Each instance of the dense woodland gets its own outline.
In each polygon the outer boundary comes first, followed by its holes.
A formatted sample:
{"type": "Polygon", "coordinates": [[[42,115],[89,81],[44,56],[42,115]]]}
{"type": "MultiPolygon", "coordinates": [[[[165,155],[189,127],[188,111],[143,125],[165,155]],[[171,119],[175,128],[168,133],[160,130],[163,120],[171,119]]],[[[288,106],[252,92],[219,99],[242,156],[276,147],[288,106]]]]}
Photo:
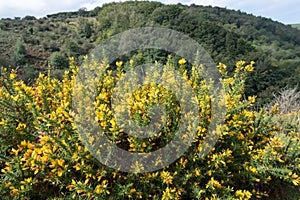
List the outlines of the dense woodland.
{"type": "MultiPolygon", "coordinates": [[[[49,64],[51,66],[53,75],[61,79],[64,69],[68,67],[70,57],[74,57],[79,64],[84,56],[99,43],[113,35],[135,27],[153,26],[170,28],[185,33],[200,43],[210,54],[216,63],[221,62],[232,67],[237,60],[256,61],[255,71],[247,81],[246,95],[259,95],[258,105],[269,101],[273,93],[284,87],[295,87],[300,81],[300,30],[263,17],[258,17],[239,11],[216,7],[193,5],[187,6],[179,4],[175,5],[167,5],[157,2],[141,2],[133,1],[131,2],[106,4],[91,11],[82,8],[75,12],[65,12],[54,14],[38,19],[33,16],[27,16],[23,18],[7,19],[0,19],[0,65],[16,69],[19,76],[28,83],[32,82],[40,72],[47,73],[49,64]]],[[[156,59],[160,57],[158,52],[156,59]]]]}

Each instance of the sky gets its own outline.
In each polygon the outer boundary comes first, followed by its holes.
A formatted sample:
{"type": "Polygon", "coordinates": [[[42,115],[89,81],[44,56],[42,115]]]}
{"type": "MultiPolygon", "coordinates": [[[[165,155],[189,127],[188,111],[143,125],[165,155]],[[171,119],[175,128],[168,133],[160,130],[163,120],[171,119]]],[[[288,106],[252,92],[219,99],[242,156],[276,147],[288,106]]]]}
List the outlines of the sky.
{"type": "MultiPolygon", "coordinates": [[[[239,10],[259,16],[267,17],[272,19],[283,23],[288,24],[300,23],[300,4],[299,0],[156,0],[163,3],[168,4],[175,4],[179,3],[189,5],[193,3],[197,5],[208,5],[221,7],[225,7],[229,9],[239,10]]],[[[72,11],[76,11],[79,9],[84,7],[90,10],[97,6],[100,6],[105,3],[114,2],[112,1],[118,2],[121,0],[0,0],[0,18],[6,18],[23,17],[27,15],[39,17],[43,17],[47,15],[59,12],[72,11]]]]}

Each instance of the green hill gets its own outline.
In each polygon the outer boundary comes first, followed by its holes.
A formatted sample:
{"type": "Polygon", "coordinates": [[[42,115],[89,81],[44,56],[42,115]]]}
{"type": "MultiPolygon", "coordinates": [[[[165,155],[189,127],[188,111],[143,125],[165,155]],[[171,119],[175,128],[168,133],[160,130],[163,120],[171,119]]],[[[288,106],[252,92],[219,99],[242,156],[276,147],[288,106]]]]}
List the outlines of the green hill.
{"type": "Polygon", "coordinates": [[[237,60],[243,59],[247,61],[254,60],[256,64],[256,70],[248,80],[246,91],[246,95],[258,95],[262,103],[266,102],[272,97],[272,93],[287,85],[292,86],[300,84],[300,30],[263,17],[258,17],[242,12],[217,7],[193,5],[187,6],[179,4],[175,5],[167,5],[157,2],[146,2],[128,1],[130,2],[106,4],[102,7],[98,7],[91,11],[81,10],[74,12],[66,12],[49,15],[44,18],[37,19],[31,16],[27,16],[23,18],[5,19],[0,19],[0,65],[17,68],[20,75],[25,81],[30,82],[40,72],[46,72],[49,64],[55,67],[54,76],[61,76],[63,69],[68,66],[66,59],[71,56],[76,57],[76,62],[80,63],[82,57],[102,41],[111,36],[134,27],[153,26],[170,28],[185,33],[200,43],[210,54],[216,63],[222,62],[232,67],[237,60]]]}

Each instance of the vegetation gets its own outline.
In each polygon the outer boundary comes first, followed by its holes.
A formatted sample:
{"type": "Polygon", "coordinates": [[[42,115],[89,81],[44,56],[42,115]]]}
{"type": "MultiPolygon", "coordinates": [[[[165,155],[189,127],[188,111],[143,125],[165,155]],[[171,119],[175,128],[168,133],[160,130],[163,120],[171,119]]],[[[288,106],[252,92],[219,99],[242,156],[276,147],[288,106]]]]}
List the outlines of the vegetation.
{"type": "MultiPolygon", "coordinates": [[[[156,26],[174,29],[187,34],[201,44],[212,56],[216,63],[222,62],[228,65],[229,69],[233,69],[236,60],[242,59],[256,62],[256,69],[246,83],[246,96],[258,95],[257,106],[271,101],[272,94],[285,86],[293,86],[299,84],[300,58],[300,37],[299,30],[267,18],[258,17],[239,11],[230,10],[223,8],[197,5],[185,6],[180,4],[174,5],[166,5],[156,2],[148,2],[128,1],[130,2],[106,4],[91,11],[87,11],[83,7],[76,12],[66,12],[49,15],[45,18],[36,19],[30,15],[23,18],[7,19],[0,20],[0,38],[5,38],[0,41],[0,65],[7,66],[17,66],[12,56],[18,40],[26,46],[26,65],[35,67],[36,73],[47,72],[49,57],[54,52],[62,52],[69,56],[74,56],[79,65],[82,60],[82,57],[102,41],[117,33],[136,27],[151,26],[156,26]]],[[[17,70],[20,78],[24,79],[22,69],[17,70]]]]}
{"type": "Polygon", "coordinates": [[[300,29],[300,24],[292,24],[291,26],[295,28],[300,29]]]}
{"type": "MultiPolygon", "coordinates": [[[[223,8],[192,5],[164,5],[158,2],[136,1],[106,4],[91,11],[82,8],[75,12],[62,12],[38,19],[32,16],[22,18],[0,19],[0,191],[3,199],[217,199],[298,199],[300,195],[300,98],[299,88],[295,87],[300,81],[300,30],[265,18],[223,8]],[[112,63],[106,63],[105,59],[98,62],[94,61],[85,66],[89,69],[99,69],[103,73],[98,80],[86,79],[90,81],[97,81],[97,94],[94,100],[95,121],[112,143],[129,152],[147,153],[158,149],[169,143],[180,125],[181,115],[181,107],[176,96],[163,86],[153,81],[160,75],[154,74],[148,84],[140,86],[126,101],[128,105],[112,108],[112,94],[115,87],[130,69],[142,64],[159,62],[172,71],[176,69],[188,84],[195,96],[193,100],[199,104],[199,112],[196,117],[190,116],[191,121],[201,116],[197,124],[197,133],[191,145],[185,153],[172,164],[154,172],[140,173],[145,165],[138,163],[132,167],[136,169],[136,173],[126,173],[105,166],[96,159],[85,144],[93,145],[96,150],[99,146],[99,135],[91,134],[84,138],[79,133],[82,127],[75,121],[79,110],[86,110],[87,106],[84,102],[73,109],[75,94],[86,94],[85,86],[79,85],[74,89],[79,67],[87,54],[98,44],[116,34],[132,28],[145,26],[164,27],[179,31],[194,39],[204,47],[218,64],[226,110],[224,123],[219,126],[213,136],[218,136],[216,143],[207,156],[202,157],[203,146],[213,115],[211,104],[215,99],[209,91],[213,84],[203,79],[201,66],[194,66],[186,60],[168,52],[154,50],[136,51],[122,56],[112,63]],[[142,126],[149,124],[151,120],[151,107],[156,104],[160,104],[166,112],[167,118],[162,120],[165,124],[156,136],[146,139],[130,136],[117,121],[112,111],[130,111],[129,117],[142,126]]],[[[126,89],[131,84],[126,82],[121,86],[126,89]]],[[[183,134],[181,142],[187,142],[183,134]]],[[[182,90],[183,95],[189,90],[182,90]]]]}
{"type": "Polygon", "coordinates": [[[24,44],[20,43],[22,42],[17,42],[13,55],[13,62],[14,66],[21,66],[25,64],[26,62],[26,50],[24,44]]]}
{"type": "MultiPolygon", "coordinates": [[[[1,137],[1,170],[0,189],[3,199],[55,199],[60,198],[89,199],[93,198],[106,199],[265,199],[297,199],[300,193],[300,165],[299,152],[300,142],[299,131],[296,124],[289,124],[289,128],[282,129],[281,124],[277,124],[277,117],[285,118],[283,114],[299,116],[300,112],[281,113],[276,105],[269,111],[262,109],[258,111],[252,110],[256,97],[243,98],[245,80],[254,69],[252,65],[241,61],[236,64],[233,75],[229,75],[227,68],[223,63],[218,66],[222,79],[226,108],[225,122],[216,133],[220,136],[214,147],[205,158],[200,155],[211,117],[210,106],[211,97],[208,91],[211,83],[202,80],[201,72],[192,67],[190,75],[184,69],[185,63],[181,60],[177,63],[169,57],[166,64],[169,69],[181,68],[180,73],[192,88],[201,109],[199,115],[202,116],[197,128],[197,134],[191,146],[185,154],[172,164],[157,171],[145,173],[126,173],[107,167],[94,158],[84,145],[73,120],[76,114],[72,108],[73,89],[78,68],[71,59],[71,69],[66,71],[62,81],[42,74],[31,87],[18,80],[14,71],[10,73],[2,68],[0,93],[1,117],[0,125],[1,137]]],[[[91,62],[88,68],[104,70],[103,76],[99,78],[95,108],[98,124],[115,144],[129,152],[148,152],[165,144],[172,138],[178,122],[179,113],[174,111],[178,110],[171,93],[166,90],[160,85],[150,83],[139,88],[132,97],[128,99],[133,119],[142,124],[148,120],[147,106],[162,101],[168,115],[168,125],[163,128],[159,138],[142,139],[126,135],[116,122],[115,117],[111,115],[111,100],[112,90],[120,78],[126,76],[127,67],[134,67],[134,61],[124,63],[118,61],[114,76],[111,67],[104,62],[98,63],[91,62]]],[[[97,134],[88,136],[87,142],[97,145],[97,134]]],[[[135,169],[142,169],[143,165],[136,164],[135,169]]],[[[86,108],[86,104],[80,105],[76,109],[86,108]]]]}
{"type": "Polygon", "coordinates": [[[58,52],[54,52],[50,57],[50,62],[51,66],[57,69],[63,69],[68,67],[69,65],[69,61],[68,57],[65,56],[67,55],[64,55],[58,52]]]}

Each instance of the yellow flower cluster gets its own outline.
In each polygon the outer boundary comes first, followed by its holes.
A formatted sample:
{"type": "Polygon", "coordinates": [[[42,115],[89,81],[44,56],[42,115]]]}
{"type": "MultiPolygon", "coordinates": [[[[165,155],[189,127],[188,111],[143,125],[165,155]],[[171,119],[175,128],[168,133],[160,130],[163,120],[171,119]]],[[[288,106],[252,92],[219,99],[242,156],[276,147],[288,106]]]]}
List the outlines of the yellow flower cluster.
{"type": "Polygon", "coordinates": [[[173,180],[173,176],[169,173],[171,172],[165,171],[163,171],[162,170],[161,175],[163,182],[164,183],[168,184],[172,184],[173,180]]]}
{"type": "Polygon", "coordinates": [[[251,192],[250,192],[246,190],[237,190],[235,193],[235,195],[238,197],[234,199],[237,199],[242,200],[246,199],[250,199],[252,195],[251,192]]]}
{"type": "Polygon", "coordinates": [[[176,188],[170,188],[168,187],[163,191],[162,200],[179,200],[180,198],[180,196],[182,192],[181,190],[176,190],[176,188]]]}

